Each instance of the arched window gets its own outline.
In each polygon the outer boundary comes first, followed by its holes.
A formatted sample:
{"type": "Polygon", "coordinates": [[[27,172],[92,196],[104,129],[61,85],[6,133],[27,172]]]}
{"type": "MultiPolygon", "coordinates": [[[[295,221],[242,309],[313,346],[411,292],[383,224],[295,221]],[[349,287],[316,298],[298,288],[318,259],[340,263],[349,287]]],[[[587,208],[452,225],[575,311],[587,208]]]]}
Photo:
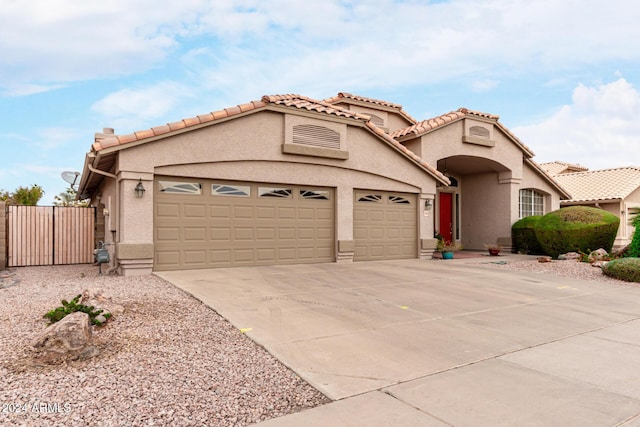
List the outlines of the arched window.
{"type": "Polygon", "coordinates": [[[519,218],[522,218],[535,215],[544,215],[544,194],[533,189],[522,189],[519,193],[519,218]]]}

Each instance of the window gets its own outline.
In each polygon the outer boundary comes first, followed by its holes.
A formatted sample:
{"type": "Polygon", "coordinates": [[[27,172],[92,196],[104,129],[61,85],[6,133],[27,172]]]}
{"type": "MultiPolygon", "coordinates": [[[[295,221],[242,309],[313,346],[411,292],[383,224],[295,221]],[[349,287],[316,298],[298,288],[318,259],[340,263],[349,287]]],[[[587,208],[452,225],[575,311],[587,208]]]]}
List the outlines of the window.
{"type": "Polygon", "coordinates": [[[283,198],[287,198],[291,197],[292,192],[291,188],[267,187],[258,187],[258,193],[259,197],[268,197],[283,198]]]}
{"type": "Polygon", "coordinates": [[[304,199],[329,200],[329,191],[325,190],[315,190],[301,189],[299,193],[301,198],[304,199]]]}
{"type": "Polygon", "coordinates": [[[244,197],[249,197],[251,193],[250,190],[250,186],[239,185],[221,184],[212,184],[211,188],[212,190],[212,196],[221,196],[244,197]]]}
{"type": "Polygon", "coordinates": [[[407,199],[401,196],[394,195],[390,195],[389,198],[389,203],[400,204],[411,204],[410,200],[407,199]]]}
{"type": "Polygon", "coordinates": [[[381,202],[382,200],[382,195],[380,194],[370,194],[359,197],[357,201],[360,202],[381,202]]]}
{"type": "Polygon", "coordinates": [[[544,215],[544,196],[543,194],[532,189],[524,189],[520,190],[519,197],[519,217],[522,218],[535,215],[544,215]]]}
{"type": "Polygon", "coordinates": [[[158,181],[159,187],[159,191],[162,193],[186,194],[197,195],[202,194],[202,183],[185,182],[166,181],[158,181]]]}

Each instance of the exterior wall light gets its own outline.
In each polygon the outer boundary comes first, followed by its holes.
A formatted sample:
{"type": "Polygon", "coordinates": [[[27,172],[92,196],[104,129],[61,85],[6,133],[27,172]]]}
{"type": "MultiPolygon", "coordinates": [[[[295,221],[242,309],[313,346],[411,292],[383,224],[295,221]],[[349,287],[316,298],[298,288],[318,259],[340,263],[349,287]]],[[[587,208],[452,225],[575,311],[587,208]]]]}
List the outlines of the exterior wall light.
{"type": "Polygon", "coordinates": [[[138,183],[135,188],[136,197],[138,198],[142,198],[143,197],[146,190],[143,185],[140,178],[138,183]]]}
{"type": "Polygon", "coordinates": [[[428,211],[432,210],[433,206],[433,200],[431,199],[426,199],[425,202],[425,209],[428,211]]]}

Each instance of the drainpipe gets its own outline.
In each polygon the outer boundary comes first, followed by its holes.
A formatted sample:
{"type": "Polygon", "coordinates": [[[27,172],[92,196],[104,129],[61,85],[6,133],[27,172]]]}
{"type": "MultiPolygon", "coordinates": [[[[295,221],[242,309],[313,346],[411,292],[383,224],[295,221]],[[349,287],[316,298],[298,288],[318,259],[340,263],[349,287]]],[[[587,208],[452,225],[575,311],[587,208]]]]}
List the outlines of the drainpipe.
{"type": "MultiPolygon", "coordinates": [[[[99,159],[99,154],[90,153],[89,156],[93,158],[93,160],[87,163],[87,167],[91,172],[111,178],[115,179],[115,211],[116,217],[115,222],[116,234],[115,243],[119,243],[120,232],[120,228],[119,201],[120,194],[119,185],[120,181],[116,175],[109,172],[103,171],[96,168],[91,164],[95,162],[99,159]]],[[[119,266],[119,264],[116,257],[114,255],[114,265],[107,270],[105,274],[108,275],[115,271],[119,266]]]]}

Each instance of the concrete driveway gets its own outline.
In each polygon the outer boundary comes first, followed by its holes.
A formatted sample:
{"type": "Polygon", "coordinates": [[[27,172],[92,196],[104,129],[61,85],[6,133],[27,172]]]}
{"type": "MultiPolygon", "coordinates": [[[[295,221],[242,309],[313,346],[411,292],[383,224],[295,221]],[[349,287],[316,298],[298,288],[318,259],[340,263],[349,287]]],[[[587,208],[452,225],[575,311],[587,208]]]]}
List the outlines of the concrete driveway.
{"type": "Polygon", "coordinates": [[[260,424],[266,426],[389,426],[500,426],[640,426],[640,288],[500,270],[459,260],[447,261],[406,260],[342,264],[320,264],[164,272],[156,274],[195,296],[222,315],[318,389],[336,402],[260,424]]]}

